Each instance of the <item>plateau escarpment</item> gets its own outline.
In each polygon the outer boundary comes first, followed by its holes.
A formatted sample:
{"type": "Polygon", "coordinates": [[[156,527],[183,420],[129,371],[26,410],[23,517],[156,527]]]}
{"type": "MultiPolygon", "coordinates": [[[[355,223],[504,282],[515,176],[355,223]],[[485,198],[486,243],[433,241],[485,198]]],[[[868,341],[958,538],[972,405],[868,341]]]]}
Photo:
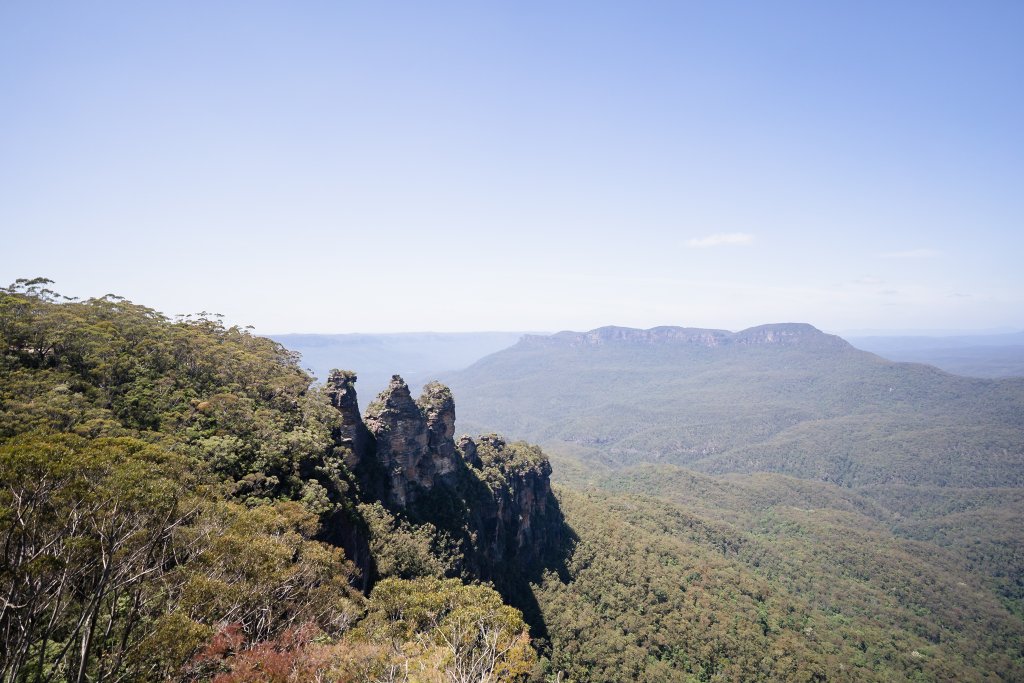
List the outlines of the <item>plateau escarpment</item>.
{"type": "Polygon", "coordinates": [[[987,380],[954,376],[928,366],[887,361],[805,324],[786,323],[760,326],[734,333],[721,330],[667,327],[642,330],[608,326],[586,332],[563,332],[549,337],[527,336],[518,344],[445,378],[459,395],[465,420],[611,467],[653,462],[685,465],[710,473],[769,471],[853,486],[902,484],[966,487],[1024,485],[1024,429],[1024,379],[987,380]]]}

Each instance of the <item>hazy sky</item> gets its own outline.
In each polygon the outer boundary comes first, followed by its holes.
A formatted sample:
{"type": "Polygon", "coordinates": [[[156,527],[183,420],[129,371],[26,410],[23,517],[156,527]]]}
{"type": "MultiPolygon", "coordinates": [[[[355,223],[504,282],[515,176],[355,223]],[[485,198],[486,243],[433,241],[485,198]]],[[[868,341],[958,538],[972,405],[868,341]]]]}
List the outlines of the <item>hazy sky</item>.
{"type": "Polygon", "coordinates": [[[0,280],[47,275],[63,293],[87,297],[113,292],[170,314],[207,310],[263,332],[525,329],[546,330],[672,324],[737,329],[764,322],[805,321],[827,330],[1024,327],[1024,2],[594,2],[193,2],[8,2],[0,3],[0,280]]]}

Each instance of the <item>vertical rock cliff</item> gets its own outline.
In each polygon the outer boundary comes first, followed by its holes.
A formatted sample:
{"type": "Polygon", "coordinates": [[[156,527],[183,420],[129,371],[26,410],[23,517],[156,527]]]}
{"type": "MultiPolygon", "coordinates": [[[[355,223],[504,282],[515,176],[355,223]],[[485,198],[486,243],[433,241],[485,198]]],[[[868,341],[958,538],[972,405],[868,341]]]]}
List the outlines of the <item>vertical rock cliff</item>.
{"type": "Polygon", "coordinates": [[[330,402],[340,415],[340,423],[334,430],[332,435],[336,445],[346,450],[344,463],[354,472],[366,463],[360,461],[372,452],[372,436],[360,416],[355,385],[357,378],[355,373],[342,370],[333,370],[327,380],[325,389],[330,402]]]}
{"type": "Polygon", "coordinates": [[[424,387],[421,397],[416,402],[425,418],[428,437],[428,450],[430,454],[433,478],[449,483],[453,482],[455,473],[461,462],[454,440],[455,426],[455,404],[450,389],[439,382],[431,382],[424,387]]]}
{"type": "Polygon", "coordinates": [[[551,467],[548,460],[538,447],[521,443],[509,444],[497,434],[479,437],[479,444],[466,436],[460,443],[475,476],[486,485],[487,491],[478,498],[478,503],[471,511],[481,564],[476,571],[485,579],[500,580],[501,572],[494,570],[508,564],[525,570],[543,566],[553,550],[558,548],[562,540],[562,517],[550,486],[551,467]]]}
{"type": "Polygon", "coordinates": [[[367,409],[364,424],[375,440],[374,456],[387,475],[388,485],[384,501],[404,509],[424,493],[440,485],[454,485],[457,468],[462,463],[454,442],[454,402],[448,388],[436,382],[427,385],[418,401],[413,400],[407,385],[400,376],[395,375],[389,385],[367,409]]]}
{"type": "Polygon", "coordinates": [[[524,585],[529,577],[536,577],[564,541],[564,522],[550,486],[550,464],[539,448],[520,443],[510,444],[497,435],[482,436],[476,441],[465,435],[455,442],[455,405],[451,390],[436,381],[425,386],[421,396],[414,401],[405,382],[396,374],[386,389],[369,405],[363,418],[359,416],[354,373],[337,370],[331,373],[325,391],[341,417],[335,433],[336,445],[345,452],[345,462],[359,486],[358,498],[367,502],[380,501],[386,508],[415,524],[429,522],[460,544],[462,555],[457,571],[502,585],[524,585]]]}

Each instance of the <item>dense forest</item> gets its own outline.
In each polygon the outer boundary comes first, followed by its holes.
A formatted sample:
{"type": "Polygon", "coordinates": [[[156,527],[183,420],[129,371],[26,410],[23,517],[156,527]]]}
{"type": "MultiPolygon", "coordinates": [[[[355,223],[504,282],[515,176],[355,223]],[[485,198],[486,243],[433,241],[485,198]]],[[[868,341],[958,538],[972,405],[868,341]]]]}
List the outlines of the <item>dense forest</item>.
{"type": "MultiPolygon", "coordinates": [[[[30,280],[0,290],[0,528],[5,544],[0,580],[1,681],[517,681],[1008,681],[1024,679],[1019,488],[1011,487],[1016,459],[980,454],[1004,487],[942,486],[922,474],[922,486],[909,486],[911,459],[895,461],[905,477],[812,481],[777,473],[715,475],[665,464],[610,468],[622,449],[595,463],[560,454],[553,462],[559,486],[551,490],[552,465],[539,447],[490,435],[454,438],[455,393],[434,382],[415,400],[399,377],[360,414],[353,373],[334,372],[322,386],[301,370],[294,352],[206,314],[174,319],[112,295],[80,302],[52,292],[46,280],[30,280]]],[[[582,372],[562,405],[538,394],[539,409],[571,418],[589,377],[582,372]]],[[[1021,437],[1007,417],[991,438],[1011,450],[1021,437]]],[[[736,433],[722,423],[714,428],[739,449],[752,428],[739,418],[736,433]]],[[[605,391],[629,386],[625,367],[618,381],[601,380],[605,391]]],[[[514,438],[529,431],[501,421],[494,425],[514,438]]],[[[754,378],[751,396],[770,386],[754,378]]],[[[714,372],[699,381],[713,391],[714,372]]],[[[652,440],[649,460],[663,453],[652,440]]],[[[868,384],[850,403],[871,394],[868,384]]]]}
{"type": "MultiPolygon", "coordinates": [[[[606,328],[526,339],[445,378],[461,398],[462,418],[540,442],[551,456],[567,519],[582,535],[597,524],[594,512],[579,518],[575,491],[624,510],[614,521],[639,524],[627,536],[677,542],[689,535],[716,539],[704,549],[742,573],[764,578],[768,586],[806,604],[827,624],[836,655],[851,644],[859,651],[842,654],[843,678],[953,680],[1020,677],[1024,592],[1024,379],[988,380],[955,376],[924,365],[889,362],[803,324],[768,325],[737,333],[685,328],[606,328]],[[943,671],[953,661],[967,667],[943,671]]],[[[823,667],[836,676],[836,660],[823,667]]]]}
{"type": "Polygon", "coordinates": [[[538,660],[521,614],[490,587],[452,570],[451,541],[426,522],[414,527],[400,516],[356,496],[354,479],[332,437],[340,415],[283,346],[203,315],[175,320],[115,296],[74,302],[48,289],[46,280],[20,281],[0,293],[0,531],[3,535],[0,681],[216,681],[513,680],[531,674],[538,660]],[[363,531],[364,541],[375,548],[376,563],[358,568],[334,540],[342,525],[363,531]]]}
{"type": "Polygon", "coordinates": [[[710,473],[771,471],[852,486],[904,483],[967,487],[1024,485],[1024,378],[992,380],[955,376],[925,365],[890,362],[807,325],[767,325],[734,335],[716,330],[602,328],[588,333],[563,333],[549,337],[527,337],[512,347],[444,378],[459,396],[464,420],[578,454],[586,460],[616,466],[655,462],[682,465],[710,473]]]}

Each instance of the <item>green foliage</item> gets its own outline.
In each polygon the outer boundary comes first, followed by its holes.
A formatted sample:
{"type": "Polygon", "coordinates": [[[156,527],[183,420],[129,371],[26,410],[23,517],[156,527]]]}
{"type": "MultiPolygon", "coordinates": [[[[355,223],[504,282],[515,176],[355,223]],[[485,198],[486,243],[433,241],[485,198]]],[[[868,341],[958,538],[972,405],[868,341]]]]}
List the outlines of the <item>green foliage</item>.
{"type": "Polygon", "coordinates": [[[369,529],[370,547],[378,575],[383,578],[394,578],[411,579],[421,577],[441,578],[453,570],[455,558],[452,540],[430,523],[415,525],[406,520],[398,519],[378,502],[371,504],[361,504],[358,509],[369,529]]]}
{"type": "Polygon", "coordinates": [[[491,434],[480,437],[477,447],[477,452],[482,464],[477,476],[493,490],[509,486],[513,480],[520,479],[530,474],[549,477],[551,470],[549,460],[539,447],[522,441],[508,443],[498,435],[491,434]]]}
{"type": "MultiPolygon", "coordinates": [[[[633,495],[560,491],[561,508],[580,539],[568,567],[568,582],[550,573],[536,593],[552,640],[551,669],[564,672],[570,680],[741,680],[745,681],[808,680],[1017,680],[1024,671],[1019,645],[1024,627],[958,565],[957,559],[932,547],[897,539],[864,515],[833,508],[810,510],[808,496],[768,482],[753,482],[751,487],[697,475],[692,486],[668,472],[659,472],[650,479],[672,502],[633,495]]],[[[811,499],[826,500],[827,493],[811,492],[811,499]]]]}
{"type": "Polygon", "coordinates": [[[174,530],[187,514],[179,504],[184,471],[180,460],[142,442],[126,438],[89,440],[70,435],[50,437],[21,437],[0,446],[0,531],[4,539],[0,589],[5,597],[0,619],[6,654],[0,676],[4,681],[65,675],[78,680],[93,670],[112,675],[120,673],[128,646],[138,635],[139,614],[151,588],[149,577],[168,563],[174,530]]]}
{"type": "Polygon", "coordinates": [[[485,586],[466,586],[455,580],[420,579],[415,581],[388,579],[377,585],[367,604],[367,616],[358,626],[336,639],[326,638],[323,632],[308,626],[292,627],[271,640],[249,642],[235,625],[225,625],[193,660],[191,674],[205,668],[220,671],[213,680],[217,683],[304,683],[317,680],[326,683],[364,683],[368,681],[401,681],[411,683],[490,683],[523,681],[536,665],[538,659],[529,642],[520,613],[502,604],[499,594],[485,586]]]}
{"type": "Polygon", "coordinates": [[[452,570],[454,547],[435,527],[399,521],[378,505],[356,510],[342,450],[330,438],[339,416],[282,346],[206,316],[172,321],[154,311],[112,296],[80,302],[60,297],[39,281],[21,281],[0,292],[0,536],[4,541],[0,580],[0,681],[18,681],[365,681],[376,676],[418,671],[418,680],[442,680],[443,672],[470,671],[476,680],[515,680],[536,660],[519,613],[504,606],[495,591],[476,586],[466,595],[447,585],[440,593],[453,599],[442,627],[417,630],[410,641],[351,631],[376,604],[351,589],[356,572],[340,548],[316,539],[341,535],[336,524],[369,527],[378,565],[389,575],[440,576],[452,570]],[[454,624],[486,625],[486,637],[461,643],[424,641],[428,635],[455,636],[454,624]],[[481,651],[495,656],[481,669],[481,651]]]}
{"type": "Polygon", "coordinates": [[[358,629],[364,637],[375,642],[406,643],[406,653],[416,659],[432,661],[445,675],[445,680],[470,682],[507,681],[521,679],[531,672],[536,662],[536,654],[530,647],[527,627],[518,611],[503,604],[500,595],[489,587],[465,584],[455,579],[424,578],[413,581],[383,580],[372,591],[368,615],[358,629]]]}
{"type": "MultiPolygon", "coordinates": [[[[238,495],[251,501],[300,498],[308,492],[311,477],[327,489],[331,505],[342,503],[347,476],[340,457],[333,456],[330,432],[335,416],[317,392],[309,390],[310,378],[298,368],[295,355],[270,340],[254,336],[237,327],[225,328],[214,316],[189,317],[173,322],[158,312],[111,295],[97,299],[58,302],[58,294],[40,288],[43,283],[22,282],[0,291],[0,438],[32,430],[71,432],[86,436],[128,435],[169,446],[203,461],[227,480],[238,482],[238,495]]],[[[322,496],[309,500],[325,512],[322,496]]]]}
{"type": "Polygon", "coordinates": [[[297,503],[285,502],[251,508],[217,499],[216,492],[197,479],[182,457],[130,437],[87,439],[75,435],[21,436],[0,446],[0,528],[5,544],[0,589],[5,597],[0,623],[4,646],[2,680],[150,680],[172,675],[224,619],[236,622],[249,639],[267,639],[298,623],[313,623],[328,631],[343,631],[361,612],[360,600],[347,588],[351,570],[339,549],[311,540],[318,527],[317,518],[297,503]]]}

